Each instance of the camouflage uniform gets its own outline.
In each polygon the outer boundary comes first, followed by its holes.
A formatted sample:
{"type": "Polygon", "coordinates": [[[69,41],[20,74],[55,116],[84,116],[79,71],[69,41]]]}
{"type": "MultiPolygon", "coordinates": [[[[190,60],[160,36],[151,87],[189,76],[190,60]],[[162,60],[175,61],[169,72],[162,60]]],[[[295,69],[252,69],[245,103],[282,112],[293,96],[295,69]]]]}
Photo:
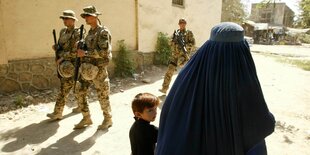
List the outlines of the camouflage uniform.
{"type": "MultiPolygon", "coordinates": [[[[57,55],[58,57],[63,59],[61,63],[57,66],[61,84],[60,91],[57,97],[56,102],[54,109],[54,112],[52,113],[47,114],[47,118],[48,117],[54,120],[58,119],[62,119],[62,115],[63,111],[68,95],[74,84],[73,75],[74,71],[74,67],[73,65],[75,60],[76,54],[76,50],[75,44],[79,39],[79,29],[75,28],[63,28],[60,32],[58,43],[61,50],[58,51],[57,55]]],[[[64,11],[64,15],[69,12],[71,15],[75,20],[76,19],[74,16],[74,12],[70,10],[68,10],[64,11]]],[[[79,106],[80,104],[78,103],[81,103],[83,99],[78,99],[76,95],[77,102],[79,106]]],[[[76,107],[78,108],[73,109],[73,112],[78,112],[80,108],[80,106],[76,107]]],[[[60,16],[60,18],[64,18],[65,17],[64,16],[60,16]]],[[[69,16],[65,16],[67,19],[68,17],[69,16]]]]}
{"type": "MultiPolygon", "coordinates": [[[[106,129],[112,125],[112,119],[110,103],[109,98],[110,89],[110,85],[108,76],[107,67],[112,56],[111,49],[112,49],[111,40],[111,35],[108,29],[103,26],[99,25],[94,29],[90,29],[85,39],[85,49],[86,53],[84,57],[81,58],[81,62],[80,73],[82,78],[94,84],[96,89],[98,98],[101,108],[103,112],[104,118],[102,125],[98,126],[98,129],[106,129]]],[[[82,106],[82,110],[83,118],[80,123],[75,126],[75,129],[84,128],[84,127],[93,124],[90,118],[90,114],[87,102],[83,102],[82,106]]],[[[80,91],[79,92],[79,96],[86,96],[90,83],[81,83],[80,91]]],[[[96,12],[94,7],[92,6],[84,8],[84,13],[90,10],[92,13],[96,12]]],[[[83,17],[83,14],[80,15],[83,17]]]]}
{"type": "MultiPolygon", "coordinates": [[[[170,60],[170,62],[168,66],[168,69],[165,75],[163,84],[162,85],[162,89],[159,90],[165,94],[168,89],[173,75],[176,70],[177,66],[182,66],[188,61],[189,57],[185,55],[181,48],[176,42],[175,35],[174,35],[173,35],[171,43],[172,50],[172,54],[170,60]]],[[[188,55],[192,55],[193,50],[194,52],[195,44],[195,39],[193,33],[189,30],[182,30],[182,31],[178,29],[178,30],[174,31],[174,34],[178,31],[180,33],[181,33],[185,42],[186,47],[188,54],[188,55]]]]}

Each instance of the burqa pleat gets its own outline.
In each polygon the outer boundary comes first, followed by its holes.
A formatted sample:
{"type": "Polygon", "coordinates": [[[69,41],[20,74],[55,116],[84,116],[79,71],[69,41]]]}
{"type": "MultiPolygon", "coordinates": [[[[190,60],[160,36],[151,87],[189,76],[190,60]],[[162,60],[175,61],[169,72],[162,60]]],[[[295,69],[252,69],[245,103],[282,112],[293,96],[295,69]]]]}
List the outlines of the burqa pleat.
{"type": "Polygon", "coordinates": [[[274,131],[275,121],[273,116],[269,111],[265,101],[257,75],[255,65],[251,55],[248,43],[244,39],[244,33],[243,28],[234,23],[225,22],[218,25],[212,29],[210,39],[204,43],[197,52],[180,72],[175,81],[170,91],[162,108],[160,119],[158,140],[156,151],[156,155],[246,155],[249,150],[258,144],[265,145],[264,138],[269,135],[274,131]]]}

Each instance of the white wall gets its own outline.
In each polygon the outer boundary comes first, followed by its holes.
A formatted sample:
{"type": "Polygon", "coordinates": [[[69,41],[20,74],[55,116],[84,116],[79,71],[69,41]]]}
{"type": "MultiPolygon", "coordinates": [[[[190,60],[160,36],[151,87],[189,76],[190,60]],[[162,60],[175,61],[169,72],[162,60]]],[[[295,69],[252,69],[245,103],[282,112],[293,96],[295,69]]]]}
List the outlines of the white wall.
{"type": "Polygon", "coordinates": [[[5,38],[3,34],[4,34],[4,28],[3,15],[2,11],[3,13],[2,1],[0,0],[0,22],[1,20],[0,25],[0,65],[3,64],[7,64],[8,60],[7,61],[7,56],[6,47],[5,38]]]}
{"type": "Polygon", "coordinates": [[[187,28],[193,31],[196,39],[196,46],[201,46],[209,37],[211,28],[215,25],[220,22],[221,18],[221,11],[222,1],[218,0],[185,0],[185,7],[172,6],[172,0],[139,0],[139,51],[148,52],[154,51],[157,37],[157,32],[164,32],[172,35],[173,31],[178,28],[178,20],[183,17],[187,19],[187,28]]]}
{"type": "MultiPolygon", "coordinates": [[[[57,34],[63,26],[63,22],[59,17],[62,13],[63,10],[70,9],[74,10],[79,20],[76,25],[79,26],[86,23],[80,16],[83,11],[83,7],[91,5],[96,6],[97,10],[103,13],[99,18],[103,24],[109,28],[112,34],[113,47],[115,50],[116,42],[117,40],[126,39],[126,43],[132,48],[134,48],[136,44],[135,35],[136,34],[134,22],[135,18],[134,7],[134,1],[130,0],[82,0],[80,1],[74,0],[0,0],[0,49],[0,63],[5,63],[9,60],[28,59],[47,57],[53,57],[54,53],[51,47],[53,43],[52,33],[52,29],[56,29],[57,34]]],[[[88,30],[89,26],[84,27],[88,30]]]]}
{"type": "MultiPolygon", "coordinates": [[[[150,52],[154,51],[157,36],[157,32],[167,32],[170,36],[174,29],[178,29],[178,18],[185,17],[188,21],[188,28],[194,32],[197,42],[198,47],[209,38],[210,29],[216,24],[220,22],[221,12],[221,0],[185,0],[185,8],[172,6],[172,0],[83,0],[79,1],[75,0],[55,0],[51,1],[45,0],[0,0],[0,64],[6,63],[11,60],[30,59],[48,57],[54,57],[54,51],[50,48],[53,44],[52,29],[60,30],[63,26],[62,20],[59,17],[63,10],[70,9],[74,10],[79,20],[76,25],[86,24],[80,15],[83,11],[82,8],[89,5],[94,5],[103,15],[99,16],[102,23],[108,27],[112,33],[113,49],[116,50],[116,40],[125,39],[125,43],[132,49],[136,49],[137,43],[139,47],[138,50],[144,52],[150,52]],[[135,1],[138,1],[138,26],[136,26],[135,9],[135,1]]],[[[89,26],[84,26],[88,30],[89,26]]]]}

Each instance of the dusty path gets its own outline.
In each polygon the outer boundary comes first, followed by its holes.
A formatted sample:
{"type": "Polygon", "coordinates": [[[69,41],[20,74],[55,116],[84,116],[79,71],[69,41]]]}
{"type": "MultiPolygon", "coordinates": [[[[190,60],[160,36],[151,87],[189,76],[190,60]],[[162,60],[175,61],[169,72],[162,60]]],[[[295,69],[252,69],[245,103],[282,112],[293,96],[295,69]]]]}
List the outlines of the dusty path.
{"type": "MultiPolygon", "coordinates": [[[[111,95],[114,125],[107,131],[103,131],[97,132],[97,127],[101,122],[103,118],[98,101],[90,102],[90,108],[94,125],[83,130],[72,130],[74,124],[78,123],[82,117],[80,114],[74,115],[70,114],[71,109],[67,107],[64,112],[66,116],[63,120],[56,122],[49,122],[45,115],[53,109],[54,102],[46,104],[41,104],[10,112],[4,114],[0,114],[0,155],[13,154],[19,155],[24,154],[56,155],[71,154],[77,155],[81,154],[90,155],[130,155],[130,145],[128,135],[129,128],[133,122],[133,117],[130,106],[130,102],[135,95],[140,92],[150,92],[159,96],[162,94],[157,91],[161,86],[162,80],[157,80],[152,83],[134,87],[115,94],[111,95]]],[[[278,122],[276,130],[274,134],[267,138],[268,151],[270,155],[310,155],[310,72],[304,71],[298,68],[285,64],[279,63],[270,58],[257,54],[253,54],[256,64],[258,73],[265,97],[270,109],[274,114],[278,122]]],[[[158,117],[155,124],[158,124],[158,117]]],[[[158,115],[161,113],[159,108],[158,115]]],[[[163,74],[162,72],[157,74],[163,74]]]]}
{"type": "Polygon", "coordinates": [[[253,44],[255,45],[251,46],[251,51],[254,52],[258,52],[271,53],[281,55],[288,55],[298,57],[302,57],[305,59],[310,59],[310,44],[306,44],[299,46],[281,45],[272,45],[274,46],[266,45],[261,45],[253,44]]]}
{"type": "Polygon", "coordinates": [[[302,70],[290,65],[275,62],[272,58],[270,58],[255,54],[255,60],[258,74],[263,90],[265,98],[271,112],[273,112],[277,121],[276,132],[267,138],[268,148],[269,154],[274,155],[310,155],[310,72],[302,70]]]}

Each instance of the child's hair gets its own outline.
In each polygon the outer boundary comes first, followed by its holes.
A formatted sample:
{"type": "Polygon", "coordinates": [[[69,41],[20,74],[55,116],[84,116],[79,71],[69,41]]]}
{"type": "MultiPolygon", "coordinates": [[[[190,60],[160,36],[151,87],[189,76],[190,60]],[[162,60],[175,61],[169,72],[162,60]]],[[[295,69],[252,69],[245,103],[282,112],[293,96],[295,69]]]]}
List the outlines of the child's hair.
{"type": "Polygon", "coordinates": [[[158,106],[160,102],[159,98],[152,94],[148,93],[140,93],[138,94],[137,94],[132,102],[132,107],[133,113],[138,112],[142,113],[145,108],[151,108],[155,106],[158,106]]]}

